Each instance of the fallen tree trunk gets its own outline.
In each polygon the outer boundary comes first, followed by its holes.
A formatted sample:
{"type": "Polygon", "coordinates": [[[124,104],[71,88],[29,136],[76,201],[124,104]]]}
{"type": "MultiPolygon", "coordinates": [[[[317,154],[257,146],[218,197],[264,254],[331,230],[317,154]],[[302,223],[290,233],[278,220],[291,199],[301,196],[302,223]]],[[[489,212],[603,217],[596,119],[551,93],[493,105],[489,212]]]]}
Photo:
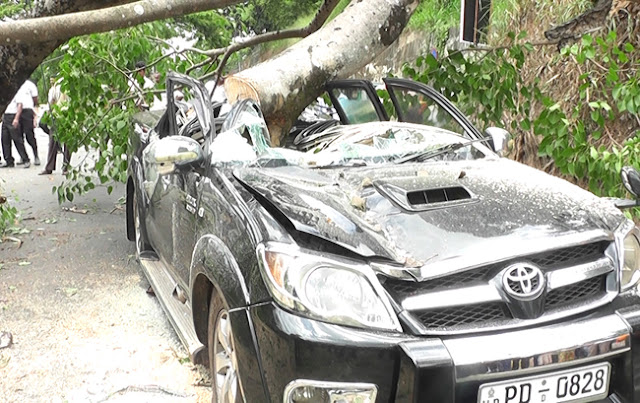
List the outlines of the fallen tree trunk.
{"type": "Polygon", "coordinates": [[[276,57],[229,77],[225,82],[225,89],[230,102],[245,98],[252,98],[260,103],[269,127],[273,144],[279,144],[303,109],[307,105],[322,93],[326,82],[333,79],[348,77],[370,62],[380,53],[396,40],[406,25],[419,0],[369,0],[351,3],[342,13],[320,30],[297,43],[276,57]]]}
{"type": "MultiPolygon", "coordinates": [[[[227,93],[231,102],[247,96],[257,99],[261,103],[271,131],[274,144],[278,144],[302,109],[321,93],[327,81],[352,75],[395,41],[405,27],[420,0],[369,0],[353,2],[337,17],[320,30],[307,37],[271,60],[244,71],[227,80],[227,93]]],[[[94,25],[94,30],[87,30],[85,21],[98,21],[102,17],[116,18],[118,13],[108,13],[109,7],[127,4],[123,9],[131,13],[139,13],[141,4],[155,3],[160,0],[140,0],[136,2],[124,0],[107,0],[98,5],[96,0],[53,1],[39,2],[31,16],[55,16],[34,21],[19,21],[3,23],[0,32],[7,32],[7,38],[26,40],[25,27],[45,33],[50,26],[55,36],[42,43],[41,38],[35,38],[28,43],[0,46],[0,87],[4,89],[0,94],[0,112],[4,110],[19,87],[42,61],[65,40],[79,33],[104,31],[109,25],[109,20],[94,25]],[[59,16],[83,10],[95,10],[88,13],[59,16]],[[17,29],[9,36],[12,26],[17,29]]],[[[194,3],[201,7],[215,8],[240,2],[240,0],[217,0],[189,2],[185,0],[161,0],[165,4],[182,4],[192,12],[194,3]]],[[[164,18],[180,15],[187,11],[178,7],[165,7],[157,18],[164,18]]],[[[123,16],[122,20],[135,24],[149,19],[123,16]]],[[[335,2],[325,2],[323,8],[330,7],[335,2]]],[[[119,21],[115,26],[120,27],[123,21],[119,21]]],[[[322,7],[318,14],[323,15],[322,7]]]]}

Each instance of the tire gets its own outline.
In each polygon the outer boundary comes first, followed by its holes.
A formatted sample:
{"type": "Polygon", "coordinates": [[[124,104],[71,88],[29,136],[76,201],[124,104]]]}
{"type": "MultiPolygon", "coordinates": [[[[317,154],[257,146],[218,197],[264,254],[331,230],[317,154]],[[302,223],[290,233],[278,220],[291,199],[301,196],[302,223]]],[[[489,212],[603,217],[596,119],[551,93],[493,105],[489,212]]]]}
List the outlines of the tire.
{"type": "Polygon", "coordinates": [[[134,239],[136,247],[136,257],[139,259],[144,252],[150,250],[147,240],[143,222],[140,220],[138,200],[136,189],[134,187],[132,198],[132,209],[134,232],[134,239]]]}
{"type": "Polygon", "coordinates": [[[235,343],[232,332],[229,314],[225,304],[223,300],[218,293],[214,290],[209,308],[208,331],[208,345],[211,376],[212,392],[212,403],[242,403],[243,401],[238,371],[237,360],[235,352],[235,343]]]}

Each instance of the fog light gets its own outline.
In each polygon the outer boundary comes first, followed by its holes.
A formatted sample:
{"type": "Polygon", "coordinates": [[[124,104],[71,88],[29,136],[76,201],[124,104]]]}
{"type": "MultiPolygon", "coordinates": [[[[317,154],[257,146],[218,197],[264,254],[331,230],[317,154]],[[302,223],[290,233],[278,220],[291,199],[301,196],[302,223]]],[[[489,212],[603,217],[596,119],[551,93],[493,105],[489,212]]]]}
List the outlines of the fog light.
{"type": "Polygon", "coordinates": [[[377,392],[377,388],[375,384],[361,383],[352,383],[330,382],[307,380],[294,380],[288,384],[285,389],[283,403],[375,403],[377,392]]]}

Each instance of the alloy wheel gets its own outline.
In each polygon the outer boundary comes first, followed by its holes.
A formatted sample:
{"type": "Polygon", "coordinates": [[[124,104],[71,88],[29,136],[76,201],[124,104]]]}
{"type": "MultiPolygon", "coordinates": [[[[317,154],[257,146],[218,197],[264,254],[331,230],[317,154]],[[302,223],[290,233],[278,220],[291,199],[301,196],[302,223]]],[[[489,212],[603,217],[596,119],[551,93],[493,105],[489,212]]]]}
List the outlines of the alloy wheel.
{"type": "Polygon", "coordinates": [[[240,398],[237,366],[237,361],[235,351],[231,326],[228,313],[224,308],[220,313],[216,324],[215,337],[214,378],[217,400],[218,403],[235,403],[242,400],[240,398]]]}

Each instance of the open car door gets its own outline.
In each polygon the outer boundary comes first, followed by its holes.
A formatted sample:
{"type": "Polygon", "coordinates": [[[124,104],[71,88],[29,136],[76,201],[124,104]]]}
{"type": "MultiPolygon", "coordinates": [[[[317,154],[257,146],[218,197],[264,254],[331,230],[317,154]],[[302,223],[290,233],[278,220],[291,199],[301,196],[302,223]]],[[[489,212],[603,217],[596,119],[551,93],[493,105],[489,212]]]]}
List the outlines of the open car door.
{"type": "Polygon", "coordinates": [[[340,118],[342,124],[354,124],[365,123],[375,121],[385,121],[389,120],[388,116],[382,104],[372,83],[366,80],[339,80],[333,81],[327,84],[326,89],[333,105],[340,118]]]}
{"type": "Polygon", "coordinates": [[[478,139],[484,137],[464,115],[449,101],[445,97],[429,86],[412,80],[393,78],[387,78],[383,80],[394,106],[399,121],[426,125],[445,129],[472,139],[478,139]]]}
{"type": "Polygon", "coordinates": [[[192,78],[175,73],[169,73],[167,79],[167,95],[168,105],[163,124],[158,127],[158,139],[149,144],[143,153],[142,162],[145,179],[145,188],[150,200],[146,224],[154,248],[160,257],[174,273],[172,277],[180,282],[183,290],[188,289],[188,272],[195,240],[195,231],[198,209],[198,185],[204,172],[207,139],[213,135],[213,111],[208,93],[202,84],[192,78]]]}

